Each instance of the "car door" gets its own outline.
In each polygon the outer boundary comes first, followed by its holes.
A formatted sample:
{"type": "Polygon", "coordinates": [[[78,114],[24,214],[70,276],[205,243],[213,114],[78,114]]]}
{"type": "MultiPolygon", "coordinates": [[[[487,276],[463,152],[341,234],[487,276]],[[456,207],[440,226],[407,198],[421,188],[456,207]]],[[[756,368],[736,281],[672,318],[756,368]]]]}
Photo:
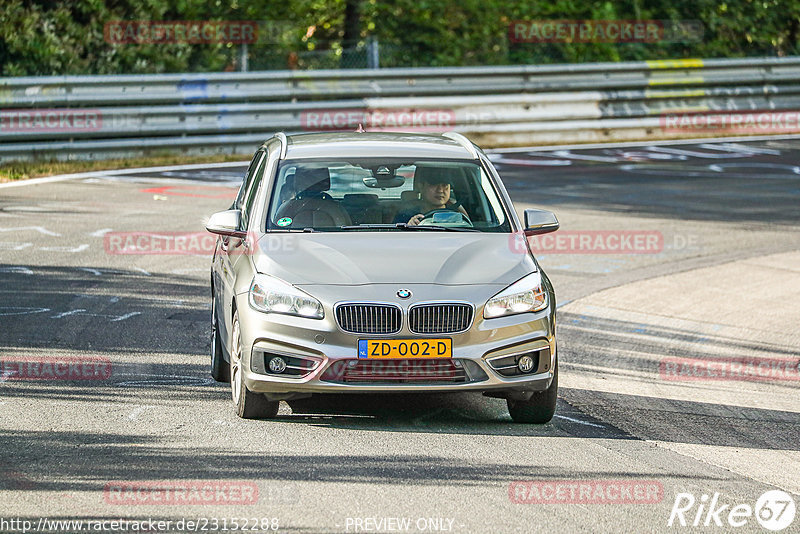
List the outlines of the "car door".
{"type": "MultiPolygon", "coordinates": [[[[246,252],[244,240],[236,238],[221,236],[217,240],[212,269],[215,305],[217,316],[217,323],[223,342],[223,346],[228,347],[228,335],[231,323],[231,314],[226,311],[231,309],[234,292],[236,262],[240,261],[246,252]]],[[[248,227],[248,207],[251,203],[260,182],[258,178],[263,172],[264,163],[266,159],[266,152],[262,147],[255,154],[244,177],[236,199],[230,209],[240,210],[242,214],[240,229],[245,231],[248,227]]]]}

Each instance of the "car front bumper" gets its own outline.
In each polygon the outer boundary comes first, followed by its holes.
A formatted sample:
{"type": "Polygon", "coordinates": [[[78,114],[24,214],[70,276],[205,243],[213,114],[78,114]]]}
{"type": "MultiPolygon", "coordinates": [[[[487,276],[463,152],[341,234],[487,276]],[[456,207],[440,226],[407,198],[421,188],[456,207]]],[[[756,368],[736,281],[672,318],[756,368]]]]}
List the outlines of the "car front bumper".
{"type": "MultiPolygon", "coordinates": [[[[472,327],[462,333],[423,335],[410,332],[406,320],[398,333],[390,335],[351,334],[342,330],[334,319],[333,305],[325,305],[324,319],[310,319],[286,315],[262,313],[249,307],[246,293],[238,297],[244,364],[244,383],[250,391],[271,394],[270,398],[291,398],[292,394],[316,393],[440,392],[455,391],[500,392],[504,391],[531,392],[547,389],[552,381],[556,357],[554,296],[551,292],[548,307],[542,311],[484,320],[482,306],[476,306],[472,327]],[[466,365],[471,371],[469,380],[458,383],[442,383],[438,381],[419,381],[412,383],[397,383],[377,380],[369,383],[348,383],[330,380],[329,368],[341,361],[374,361],[358,359],[358,339],[422,339],[443,337],[452,338],[453,360],[466,365]],[[519,376],[503,376],[490,362],[522,353],[538,353],[536,365],[530,372],[519,376]],[[315,367],[302,377],[286,377],[269,373],[267,362],[274,355],[303,359],[315,367]]],[[[437,301],[448,302],[463,300],[464,287],[438,288],[437,301]]],[[[502,288],[483,286],[472,302],[483,302],[502,288]]],[[[406,318],[408,307],[413,303],[387,297],[383,301],[399,304],[406,318]]],[[[424,294],[426,289],[411,286],[410,290],[424,294]]]]}

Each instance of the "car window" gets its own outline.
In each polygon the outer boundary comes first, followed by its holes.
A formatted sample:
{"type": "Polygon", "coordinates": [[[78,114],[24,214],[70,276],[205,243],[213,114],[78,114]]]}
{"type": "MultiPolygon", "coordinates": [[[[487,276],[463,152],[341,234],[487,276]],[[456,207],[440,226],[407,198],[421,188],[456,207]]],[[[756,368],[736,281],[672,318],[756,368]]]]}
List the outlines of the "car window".
{"type": "Polygon", "coordinates": [[[239,208],[243,214],[241,216],[242,228],[248,228],[249,219],[256,196],[261,182],[263,178],[264,170],[267,158],[266,157],[265,151],[259,151],[259,157],[255,158],[253,164],[255,165],[249,174],[247,187],[244,193],[242,201],[239,208]]]}
{"type": "Polygon", "coordinates": [[[258,150],[251,161],[246,172],[234,203],[233,208],[241,210],[243,208],[245,196],[250,189],[252,185],[256,170],[264,157],[264,150],[258,150]]]}
{"type": "Polygon", "coordinates": [[[455,226],[487,232],[510,232],[510,222],[490,178],[478,162],[459,160],[420,160],[404,161],[388,158],[383,160],[367,159],[362,160],[310,159],[284,161],[279,166],[268,206],[267,230],[300,230],[310,228],[321,231],[346,231],[362,229],[389,231],[398,230],[396,223],[406,223],[415,213],[428,214],[425,225],[438,226],[455,226]],[[438,199],[447,198],[444,204],[431,203],[422,190],[430,181],[445,185],[448,192],[438,199]],[[436,211],[460,212],[464,217],[446,213],[435,214],[436,211]]]}

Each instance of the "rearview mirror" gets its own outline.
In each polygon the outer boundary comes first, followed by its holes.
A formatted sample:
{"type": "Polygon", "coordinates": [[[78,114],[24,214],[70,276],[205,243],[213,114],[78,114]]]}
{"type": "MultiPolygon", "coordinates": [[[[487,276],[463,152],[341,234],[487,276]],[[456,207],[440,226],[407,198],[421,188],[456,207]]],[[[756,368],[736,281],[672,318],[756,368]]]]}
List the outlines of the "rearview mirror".
{"type": "Polygon", "coordinates": [[[535,209],[526,209],[524,212],[524,218],[525,228],[524,232],[526,236],[540,235],[558,230],[560,225],[555,214],[547,210],[535,209]]]}
{"type": "Polygon", "coordinates": [[[405,184],[405,178],[398,176],[393,176],[389,177],[381,177],[377,178],[373,177],[366,177],[362,179],[365,186],[371,188],[380,188],[382,189],[399,187],[405,184]]]}
{"type": "Polygon", "coordinates": [[[206,224],[207,231],[219,235],[243,238],[246,236],[246,232],[239,229],[241,222],[241,210],[228,210],[215,213],[211,216],[206,224]]]}

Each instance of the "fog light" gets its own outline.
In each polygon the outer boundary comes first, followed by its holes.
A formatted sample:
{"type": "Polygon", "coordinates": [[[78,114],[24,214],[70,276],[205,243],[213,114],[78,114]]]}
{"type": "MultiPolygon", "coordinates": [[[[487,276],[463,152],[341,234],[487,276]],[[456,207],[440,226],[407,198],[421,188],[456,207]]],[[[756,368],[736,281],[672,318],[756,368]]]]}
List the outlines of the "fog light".
{"type": "Polygon", "coordinates": [[[533,370],[534,364],[534,359],[528,355],[524,355],[519,359],[517,363],[519,370],[523,373],[527,373],[533,370]]]}
{"type": "Polygon", "coordinates": [[[284,359],[280,357],[273,357],[269,362],[269,368],[271,372],[278,374],[283,373],[286,369],[287,365],[284,359]]]}

